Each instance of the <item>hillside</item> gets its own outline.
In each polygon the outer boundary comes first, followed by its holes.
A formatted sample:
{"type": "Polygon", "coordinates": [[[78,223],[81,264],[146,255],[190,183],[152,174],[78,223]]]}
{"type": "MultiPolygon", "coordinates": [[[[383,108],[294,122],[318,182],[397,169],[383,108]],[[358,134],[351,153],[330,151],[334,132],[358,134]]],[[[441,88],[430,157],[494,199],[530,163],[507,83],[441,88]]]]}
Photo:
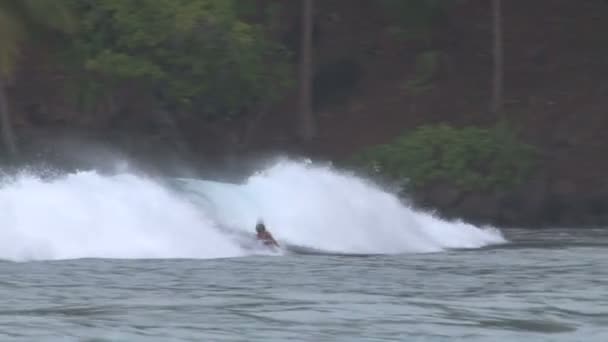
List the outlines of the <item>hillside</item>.
{"type": "MultiPolygon", "coordinates": [[[[516,124],[525,140],[541,148],[543,155],[542,164],[533,180],[509,194],[474,194],[449,198],[450,189],[441,188],[429,190],[427,201],[453,215],[469,217],[511,225],[604,225],[608,223],[608,183],[604,176],[608,171],[608,138],[605,133],[608,128],[608,88],[605,83],[608,67],[608,50],[602,40],[608,25],[602,18],[608,11],[608,4],[603,1],[574,2],[566,0],[548,1],[508,1],[504,4],[506,109],[509,120],[516,124]]],[[[430,90],[419,96],[409,94],[403,85],[413,74],[412,67],[418,48],[394,41],[382,27],[380,15],[365,8],[365,1],[350,7],[349,13],[341,13],[341,22],[327,24],[319,50],[320,60],[334,56],[357,59],[362,67],[361,77],[349,99],[343,105],[319,111],[321,135],[315,151],[332,159],[347,156],[368,145],[386,142],[404,131],[425,123],[445,122],[457,125],[491,123],[494,119],[488,114],[491,78],[491,34],[488,1],[476,0],[463,4],[438,31],[434,47],[444,53],[443,62],[430,90]],[[362,38],[348,40],[344,36],[362,38]]],[[[277,144],[269,137],[279,137],[289,125],[289,119],[279,111],[269,122],[259,141],[266,146],[277,144]],[[278,122],[280,117],[285,119],[281,125],[271,126],[270,122],[278,122]]],[[[347,5],[321,10],[332,14],[347,5]]]]}
{"type": "MultiPolygon", "coordinates": [[[[318,81],[316,115],[320,131],[318,139],[308,146],[301,146],[295,137],[296,90],[289,93],[249,128],[250,119],[210,122],[185,114],[177,128],[166,129],[162,112],[150,106],[150,101],[125,86],[121,100],[125,104],[120,111],[114,111],[110,102],[86,113],[74,111],[59,95],[62,74],[49,66],[40,46],[31,46],[10,91],[18,131],[28,150],[36,151],[59,134],[63,137],[68,133],[117,143],[139,153],[156,154],[160,145],[169,154],[175,147],[167,142],[186,144],[187,154],[222,166],[227,156],[238,159],[270,151],[289,151],[337,160],[347,158],[364,147],[385,142],[422,124],[444,122],[456,125],[489,125],[497,120],[488,113],[492,72],[490,4],[485,0],[462,1],[435,28],[431,47],[401,39],[392,32],[386,14],[366,0],[318,1],[315,61],[318,81]],[[429,88],[417,93],[405,85],[415,77],[416,57],[425,50],[440,51],[441,61],[429,88]],[[251,138],[243,142],[244,132],[250,128],[251,138]]],[[[414,196],[419,204],[439,209],[443,214],[483,223],[524,226],[608,225],[608,162],[605,157],[608,153],[608,117],[604,111],[608,106],[608,46],[603,42],[608,23],[603,18],[608,12],[606,1],[539,0],[533,1],[504,1],[506,112],[509,120],[519,128],[524,139],[542,150],[541,164],[534,177],[518,188],[499,193],[463,193],[441,184],[437,184],[414,196]]],[[[289,32],[297,29],[299,7],[295,4],[283,13],[281,24],[284,42],[294,44],[289,32]]]]}

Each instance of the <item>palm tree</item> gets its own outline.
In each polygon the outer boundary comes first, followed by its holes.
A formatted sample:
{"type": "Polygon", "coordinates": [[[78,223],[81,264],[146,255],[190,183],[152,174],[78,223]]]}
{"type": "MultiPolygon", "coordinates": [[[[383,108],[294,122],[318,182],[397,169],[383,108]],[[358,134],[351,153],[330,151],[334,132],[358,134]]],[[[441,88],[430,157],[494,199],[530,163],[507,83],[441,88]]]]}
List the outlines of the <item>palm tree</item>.
{"type": "Polygon", "coordinates": [[[494,61],[493,72],[492,112],[497,118],[501,117],[503,110],[503,72],[504,74],[503,65],[503,40],[502,21],[501,0],[492,0],[493,36],[493,57],[494,61]]]}
{"type": "Polygon", "coordinates": [[[8,80],[12,78],[19,58],[20,47],[25,43],[29,36],[38,32],[52,31],[56,30],[66,32],[73,28],[73,23],[69,14],[69,5],[66,1],[46,0],[0,0],[0,120],[2,140],[8,153],[11,157],[17,156],[18,152],[9,111],[8,98],[6,90],[8,80]]]}
{"type": "Polygon", "coordinates": [[[300,119],[299,132],[301,137],[305,142],[309,142],[315,137],[316,133],[314,117],[312,109],[312,57],[313,23],[313,0],[302,0],[302,28],[301,51],[302,51],[300,63],[300,80],[299,109],[300,119]]]}

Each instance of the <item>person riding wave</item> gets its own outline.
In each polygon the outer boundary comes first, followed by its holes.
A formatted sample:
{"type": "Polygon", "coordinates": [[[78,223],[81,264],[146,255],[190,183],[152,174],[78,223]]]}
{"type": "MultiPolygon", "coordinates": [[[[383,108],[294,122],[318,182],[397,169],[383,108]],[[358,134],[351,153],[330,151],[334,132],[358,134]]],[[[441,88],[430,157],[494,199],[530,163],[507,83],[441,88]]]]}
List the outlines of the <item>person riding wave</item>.
{"type": "Polygon", "coordinates": [[[279,245],[276,241],[272,235],[266,228],[263,222],[258,222],[256,226],[257,239],[261,241],[267,246],[274,246],[279,247],[279,245]]]}

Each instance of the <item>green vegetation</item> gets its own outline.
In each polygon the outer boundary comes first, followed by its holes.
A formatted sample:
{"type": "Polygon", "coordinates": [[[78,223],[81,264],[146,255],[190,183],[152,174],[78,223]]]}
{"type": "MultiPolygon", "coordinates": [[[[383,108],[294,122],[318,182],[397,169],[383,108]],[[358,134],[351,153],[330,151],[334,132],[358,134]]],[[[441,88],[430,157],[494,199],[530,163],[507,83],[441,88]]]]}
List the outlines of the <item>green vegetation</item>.
{"type": "Polygon", "coordinates": [[[89,72],[90,80],[96,82],[103,81],[110,87],[120,81],[134,81],[161,100],[167,108],[189,110],[193,108],[206,115],[235,115],[260,102],[275,99],[279,90],[288,82],[287,53],[280,46],[267,39],[262,25],[245,22],[240,16],[251,12],[248,6],[239,6],[239,0],[146,0],[134,1],[112,0],[91,1],[71,0],[72,8],[80,19],[80,30],[67,47],[71,62],[75,61],[89,72]]]}
{"type": "Polygon", "coordinates": [[[363,151],[354,158],[356,163],[363,166],[367,169],[396,179],[407,180],[414,188],[423,186],[433,181],[442,181],[450,183],[467,190],[483,190],[503,188],[518,184],[533,170],[536,152],[532,147],[519,141],[513,131],[503,124],[488,129],[475,127],[456,128],[442,124],[431,126],[422,126],[410,133],[402,135],[389,144],[372,147],[363,151]]]}
{"type": "MultiPolygon", "coordinates": [[[[288,85],[292,84],[295,69],[292,53],[278,41],[285,24],[281,21],[289,11],[282,11],[286,3],[245,0],[74,0],[56,1],[34,0],[0,0],[0,114],[3,142],[9,154],[16,155],[17,147],[8,110],[12,104],[6,89],[14,80],[22,45],[29,44],[33,63],[40,57],[46,67],[38,70],[58,76],[57,96],[65,96],[64,102],[77,111],[96,113],[103,112],[113,120],[129,110],[127,103],[146,102],[148,108],[159,108],[174,121],[196,117],[208,120],[226,118],[260,112],[282,96],[288,85]]],[[[405,38],[426,42],[416,61],[415,76],[403,85],[411,93],[420,93],[432,88],[442,60],[443,53],[430,45],[435,24],[445,17],[448,3],[442,0],[383,0],[373,4],[381,11],[386,11],[393,20],[385,23],[405,38]]],[[[352,88],[359,78],[360,71],[354,56],[352,65],[346,64],[342,70],[332,65],[327,90],[320,85],[327,81],[317,76],[314,96],[310,101],[318,105],[343,83],[352,88]]],[[[325,15],[320,12],[305,19],[311,25],[325,15]]],[[[323,71],[321,65],[302,74],[314,75],[314,71],[323,71]]],[[[316,122],[313,117],[305,122],[316,122]]],[[[318,51],[309,51],[315,57],[318,51]]],[[[254,122],[256,114],[249,117],[254,122]]]]}
{"type": "MultiPolygon", "coordinates": [[[[280,98],[287,86],[292,84],[295,68],[290,57],[292,53],[279,43],[274,31],[280,30],[281,3],[244,0],[75,0],[55,1],[33,0],[0,0],[0,113],[4,144],[11,154],[16,154],[16,144],[8,111],[10,100],[5,91],[19,60],[22,45],[27,43],[44,54],[52,56],[55,66],[62,66],[62,85],[67,101],[78,105],[78,110],[87,111],[102,104],[120,111],[115,105],[123,88],[132,89],[143,98],[155,100],[154,106],[161,106],[170,113],[187,112],[207,119],[232,117],[253,112],[280,98]],[[57,35],[59,31],[70,35],[57,35]]],[[[392,26],[404,33],[423,40],[428,38],[434,21],[443,14],[445,4],[440,0],[383,0],[377,4],[393,16],[392,26]]],[[[429,50],[418,58],[416,77],[406,85],[412,92],[425,91],[438,68],[439,53],[429,50]]]]}

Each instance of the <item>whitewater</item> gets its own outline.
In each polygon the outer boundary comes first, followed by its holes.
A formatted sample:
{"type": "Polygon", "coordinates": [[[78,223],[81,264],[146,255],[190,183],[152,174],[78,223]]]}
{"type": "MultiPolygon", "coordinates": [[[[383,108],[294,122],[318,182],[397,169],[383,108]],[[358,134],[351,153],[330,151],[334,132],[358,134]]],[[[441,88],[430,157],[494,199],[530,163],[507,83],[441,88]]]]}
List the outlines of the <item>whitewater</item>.
{"type": "Polygon", "coordinates": [[[308,247],[327,252],[388,254],[437,252],[457,248],[477,248],[507,242],[500,231],[492,227],[479,227],[460,221],[445,221],[429,213],[417,210],[400,200],[395,194],[369,181],[326,165],[286,160],[281,160],[255,172],[239,184],[188,178],[161,179],[131,172],[109,175],[91,171],[74,172],[54,177],[42,177],[29,173],[4,178],[0,185],[0,259],[15,261],[91,258],[143,259],[156,258],[189,258],[200,259],[242,257],[261,254],[274,254],[252,245],[255,222],[262,220],[280,243],[308,247]]]}

